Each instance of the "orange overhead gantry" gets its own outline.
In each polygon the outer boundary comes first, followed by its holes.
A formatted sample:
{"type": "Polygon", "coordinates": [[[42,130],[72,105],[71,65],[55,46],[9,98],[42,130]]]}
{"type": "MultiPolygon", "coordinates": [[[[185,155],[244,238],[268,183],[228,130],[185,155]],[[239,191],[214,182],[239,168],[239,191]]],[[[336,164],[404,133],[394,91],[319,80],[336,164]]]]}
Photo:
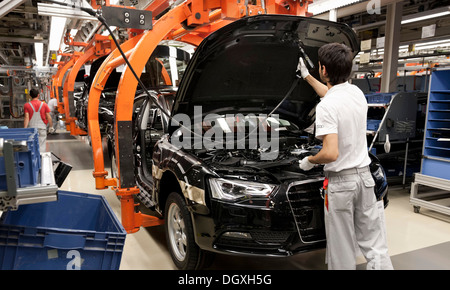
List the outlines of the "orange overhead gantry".
{"type": "MultiPolygon", "coordinates": [[[[139,192],[134,180],[131,121],[133,105],[138,82],[127,65],[121,77],[116,97],[114,114],[115,118],[114,131],[118,178],[107,178],[108,173],[104,167],[103,151],[98,119],[98,110],[100,95],[109,76],[113,69],[125,62],[118,49],[114,49],[105,60],[95,76],[89,95],[88,110],[88,124],[92,145],[94,164],[94,176],[97,189],[103,189],[111,186],[121,198],[122,225],[129,234],[138,231],[140,227],[144,227],[161,224],[162,220],[135,211],[133,196],[139,192]]],[[[247,1],[225,0],[188,0],[172,8],[157,20],[154,20],[152,29],[143,32],[131,38],[120,46],[137,75],[139,77],[146,63],[159,42],[165,39],[174,39],[197,45],[210,33],[227,24],[242,17],[263,14],[285,14],[307,16],[307,7],[311,0],[251,0],[247,1]]],[[[151,11],[163,11],[169,7],[169,1],[156,0],[151,3],[147,9],[151,11]]]]}
{"type": "Polygon", "coordinates": [[[74,42],[67,33],[65,40],[66,44],[74,46],[84,46],[85,48],[83,52],[74,63],[69,74],[68,74],[66,82],[63,88],[63,104],[65,116],[66,127],[71,135],[87,135],[87,133],[76,125],[75,109],[74,104],[74,88],[77,75],[82,66],[87,63],[111,52],[115,47],[114,43],[111,44],[111,40],[109,36],[104,36],[96,34],[89,43],[74,42]]]}
{"type": "Polygon", "coordinates": [[[73,66],[77,59],[81,56],[82,52],[76,52],[71,53],[59,53],[59,55],[70,57],[66,62],[62,62],[58,63],[58,70],[53,79],[52,84],[52,91],[58,103],[58,109],[59,113],[64,114],[65,112],[63,98],[63,86],[66,79],[66,74],[71,67],[73,66]]]}

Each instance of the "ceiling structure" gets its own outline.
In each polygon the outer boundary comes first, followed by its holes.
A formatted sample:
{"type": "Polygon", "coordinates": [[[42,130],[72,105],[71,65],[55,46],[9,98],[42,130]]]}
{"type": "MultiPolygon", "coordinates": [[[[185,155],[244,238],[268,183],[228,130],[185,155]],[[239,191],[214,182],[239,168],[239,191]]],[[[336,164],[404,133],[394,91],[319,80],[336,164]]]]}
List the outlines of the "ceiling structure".
{"type": "MultiPolygon", "coordinates": [[[[398,2],[402,3],[402,22],[400,30],[399,49],[399,71],[412,71],[411,65],[421,64],[415,68],[422,69],[431,65],[429,64],[450,65],[449,57],[450,53],[450,0],[439,1],[435,0],[430,1],[420,0],[401,1],[397,0],[382,0],[362,1],[354,0],[355,3],[337,9],[337,21],[346,23],[355,30],[360,41],[368,40],[372,40],[370,55],[370,62],[362,65],[359,61],[361,53],[356,57],[356,63],[360,64],[359,68],[363,71],[381,71],[383,58],[384,49],[377,49],[377,39],[386,36],[387,10],[387,5],[394,4],[398,2]],[[378,2],[381,4],[377,13],[369,13],[368,9],[376,6],[369,6],[378,2]],[[423,28],[433,26],[433,34],[423,36],[423,28]],[[434,16],[430,18],[426,17],[434,16]]],[[[326,12],[313,16],[319,18],[326,19],[330,19],[330,13],[326,12]]],[[[321,4],[331,0],[316,0],[313,4],[321,4]]]]}
{"type": "MultiPolygon", "coordinates": [[[[33,69],[36,65],[35,43],[43,43],[43,59],[44,67],[48,67],[56,51],[49,51],[49,42],[52,14],[43,13],[41,5],[47,2],[39,0],[2,0],[0,4],[0,74],[9,69],[33,69]]],[[[400,2],[396,0],[382,0],[360,1],[354,3],[337,9],[337,21],[349,24],[357,33],[360,40],[373,39],[385,36],[386,12],[386,3],[400,2]],[[368,14],[367,6],[370,2],[377,3],[381,3],[379,13],[368,14]]],[[[444,16],[402,25],[400,45],[407,46],[412,43],[428,42],[432,40],[450,40],[449,30],[450,22],[450,15],[444,16]],[[436,23],[436,28],[434,36],[427,39],[421,39],[422,27],[436,23]]],[[[72,16],[66,20],[64,30],[72,32],[74,41],[83,42],[89,41],[95,33],[103,33],[102,28],[97,20],[81,19],[72,16]]],[[[442,1],[434,0],[430,1],[420,0],[403,1],[403,17],[411,17],[411,15],[419,15],[437,9],[448,9],[450,5],[450,0],[442,1]]],[[[110,2],[119,5],[134,6],[140,10],[146,7],[154,0],[110,0],[110,2]]],[[[61,50],[81,50],[83,47],[67,47],[63,44],[61,50]]],[[[313,16],[328,19],[329,11],[313,16]]],[[[331,0],[315,0],[313,4],[320,4],[331,0]]],[[[122,33],[119,29],[118,36],[126,37],[126,33],[122,33]]],[[[86,0],[78,0],[74,2],[87,4],[86,0]]],[[[444,43],[450,48],[450,43],[444,43]]],[[[72,2],[74,0],[64,0],[72,2]]]]}
{"type": "Polygon", "coordinates": [[[2,69],[15,68],[26,68],[32,66],[35,60],[34,43],[43,43],[45,51],[48,41],[50,25],[49,17],[38,15],[36,1],[32,0],[4,0],[0,2],[0,64],[2,69]]]}

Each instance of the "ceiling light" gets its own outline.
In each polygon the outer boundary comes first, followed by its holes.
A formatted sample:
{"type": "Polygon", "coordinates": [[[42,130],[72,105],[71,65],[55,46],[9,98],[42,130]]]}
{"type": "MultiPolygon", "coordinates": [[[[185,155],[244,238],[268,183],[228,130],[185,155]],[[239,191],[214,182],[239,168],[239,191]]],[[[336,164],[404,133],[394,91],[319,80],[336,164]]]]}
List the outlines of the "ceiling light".
{"type": "MultiPolygon", "coordinates": [[[[96,18],[83,11],[78,8],[67,7],[59,5],[42,3],[37,3],[38,9],[38,14],[42,16],[50,16],[54,17],[55,16],[59,17],[74,18],[80,20],[87,20],[96,21],[96,18]]],[[[86,1],[82,1],[83,7],[92,8],[86,1]]]]}
{"type": "Polygon", "coordinates": [[[59,48],[63,34],[66,24],[66,18],[64,17],[60,17],[52,16],[51,19],[51,24],[49,42],[49,50],[51,51],[55,51],[59,50],[59,48]]]}
{"type": "Polygon", "coordinates": [[[42,67],[43,65],[43,43],[37,42],[35,43],[34,44],[35,49],[36,63],[37,67],[42,67]]]}
{"type": "Polygon", "coordinates": [[[334,9],[338,8],[352,4],[359,2],[361,2],[361,0],[342,0],[338,1],[332,0],[322,0],[324,1],[316,2],[311,3],[313,4],[308,5],[308,12],[313,13],[313,15],[317,15],[328,11],[334,9]]]}
{"type": "Polygon", "coordinates": [[[405,24],[435,18],[444,16],[450,14],[450,6],[446,6],[448,7],[439,8],[428,11],[418,13],[410,15],[408,15],[402,18],[401,24],[405,24]]]}
{"type": "Polygon", "coordinates": [[[70,31],[70,35],[72,38],[76,38],[75,37],[78,31],[78,29],[71,29],[70,31]]]}
{"type": "Polygon", "coordinates": [[[416,48],[423,46],[434,45],[440,45],[450,42],[450,39],[443,39],[445,40],[440,40],[428,42],[418,43],[414,46],[416,46],[416,48]]]}
{"type": "MultiPolygon", "coordinates": [[[[102,33],[101,35],[104,36],[109,36],[110,34],[108,30],[106,28],[102,33]]],[[[118,27],[114,26],[110,26],[110,29],[113,33],[114,31],[114,30],[118,27]]]]}

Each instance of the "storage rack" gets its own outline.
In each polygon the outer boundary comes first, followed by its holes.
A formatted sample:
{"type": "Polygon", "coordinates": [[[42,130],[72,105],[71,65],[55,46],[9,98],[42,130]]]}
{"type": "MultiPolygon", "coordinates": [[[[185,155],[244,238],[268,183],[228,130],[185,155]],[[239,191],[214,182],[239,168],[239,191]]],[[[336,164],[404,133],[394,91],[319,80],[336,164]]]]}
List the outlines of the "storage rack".
{"type": "Polygon", "coordinates": [[[450,215],[450,81],[450,70],[446,69],[434,69],[432,73],[430,81],[424,139],[423,154],[420,173],[416,173],[414,177],[414,182],[411,183],[410,202],[413,206],[416,213],[418,213],[421,207],[427,208],[435,211],[450,215]],[[436,189],[435,192],[419,193],[419,185],[427,186],[436,189]]]}
{"type": "Polygon", "coordinates": [[[403,144],[405,144],[403,170],[403,184],[404,186],[407,173],[408,156],[410,149],[409,144],[423,141],[416,136],[417,119],[417,108],[418,100],[426,99],[426,93],[415,91],[410,92],[380,93],[374,93],[366,94],[369,109],[384,110],[383,115],[378,115],[378,119],[369,118],[369,112],[367,123],[367,135],[373,137],[368,150],[378,156],[378,152],[372,151],[375,145],[384,145],[384,155],[395,154],[397,155],[403,151],[391,152],[390,145],[396,144],[398,149],[403,144]]]}
{"type": "Polygon", "coordinates": [[[39,153],[38,148],[30,148],[28,142],[14,139],[17,135],[11,134],[11,139],[7,138],[0,138],[0,156],[3,158],[6,189],[0,191],[0,211],[18,210],[19,205],[45,202],[57,200],[58,186],[55,181],[55,176],[53,170],[53,163],[52,156],[50,152],[39,153]],[[29,152],[32,150],[36,150],[39,166],[33,169],[39,170],[35,184],[21,187],[18,181],[18,173],[17,168],[22,162],[24,166],[32,166],[32,162],[26,162],[15,160],[15,153],[22,152],[29,152]]]}

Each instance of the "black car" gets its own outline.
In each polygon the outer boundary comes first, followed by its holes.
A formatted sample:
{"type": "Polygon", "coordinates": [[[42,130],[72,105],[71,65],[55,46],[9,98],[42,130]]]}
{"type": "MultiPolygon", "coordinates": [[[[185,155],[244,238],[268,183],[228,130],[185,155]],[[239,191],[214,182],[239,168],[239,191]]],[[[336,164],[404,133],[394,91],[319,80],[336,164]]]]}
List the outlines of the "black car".
{"type": "MultiPolygon", "coordinates": [[[[321,191],[324,178],[322,166],[304,173],[299,167],[298,161],[305,156],[318,153],[321,144],[306,130],[314,123],[314,111],[319,98],[308,84],[295,75],[299,57],[306,54],[313,64],[317,63],[318,47],[331,42],[344,43],[352,49],[354,54],[358,54],[358,44],[354,33],[347,25],[315,19],[293,16],[263,15],[238,20],[211,34],[198,47],[186,69],[177,92],[152,91],[152,98],[143,97],[135,102],[133,131],[136,181],[141,190],[139,197],[146,206],[152,208],[164,218],[168,246],[175,265],[181,269],[198,269],[206,266],[214,252],[248,255],[285,256],[325,247],[324,204],[321,191]]],[[[373,155],[371,167],[376,183],[376,198],[387,200],[387,184],[383,169],[373,155]]],[[[312,69],[311,74],[318,77],[318,69],[312,69]]]]}
{"type": "MultiPolygon", "coordinates": [[[[148,88],[174,87],[177,83],[172,86],[171,71],[176,69],[172,66],[177,66],[176,72],[181,76],[187,63],[190,59],[190,54],[182,49],[176,48],[171,48],[167,45],[158,45],[149,59],[141,75],[141,79],[148,88]],[[175,63],[170,64],[170,58],[175,59],[175,63]]],[[[123,68],[114,68],[108,78],[100,97],[98,110],[100,131],[102,135],[112,134],[112,128],[114,124],[114,115],[115,99],[123,68]]],[[[93,61],[90,67],[89,72],[84,79],[82,87],[74,94],[75,106],[76,110],[74,115],[77,119],[76,124],[80,128],[88,132],[88,119],[87,114],[90,88],[98,70],[107,57],[107,54],[93,61]]],[[[140,95],[143,91],[137,91],[135,95],[140,95]]]]}

